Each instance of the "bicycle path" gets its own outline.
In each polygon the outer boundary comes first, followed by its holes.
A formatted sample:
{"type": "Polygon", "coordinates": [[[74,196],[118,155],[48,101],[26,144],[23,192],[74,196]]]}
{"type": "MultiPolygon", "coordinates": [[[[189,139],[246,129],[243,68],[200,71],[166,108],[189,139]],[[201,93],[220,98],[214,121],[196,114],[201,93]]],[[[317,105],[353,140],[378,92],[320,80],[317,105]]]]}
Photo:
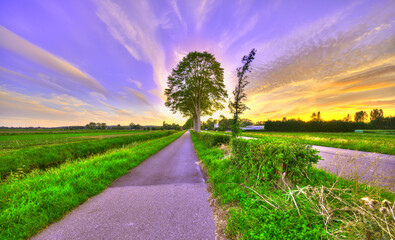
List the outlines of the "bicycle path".
{"type": "Polygon", "coordinates": [[[215,239],[215,228],[213,214],[208,201],[209,195],[205,181],[199,167],[196,163],[198,160],[188,131],[178,139],[133,169],[129,173],[114,181],[112,185],[101,193],[93,197],[69,213],[61,220],[51,225],[34,237],[32,239],[117,239],[215,239]]]}

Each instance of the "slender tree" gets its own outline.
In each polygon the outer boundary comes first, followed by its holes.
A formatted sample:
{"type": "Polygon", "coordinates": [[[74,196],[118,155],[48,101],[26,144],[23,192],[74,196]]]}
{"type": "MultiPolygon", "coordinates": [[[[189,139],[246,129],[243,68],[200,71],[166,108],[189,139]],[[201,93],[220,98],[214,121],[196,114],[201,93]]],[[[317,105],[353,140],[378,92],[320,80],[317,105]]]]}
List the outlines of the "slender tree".
{"type": "Polygon", "coordinates": [[[227,97],[227,93],[225,89],[223,69],[220,64],[216,60],[212,54],[205,52],[190,52],[177,66],[168,77],[168,88],[164,90],[167,97],[165,104],[174,113],[178,111],[185,117],[191,117],[193,120],[193,127],[194,131],[200,131],[200,117],[206,115],[210,115],[216,111],[224,108],[223,102],[227,97]]]}
{"type": "Polygon", "coordinates": [[[241,67],[237,68],[237,75],[238,81],[236,85],[234,92],[233,90],[234,100],[229,103],[230,112],[234,114],[233,118],[232,127],[232,136],[234,137],[239,136],[241,132],[240,123],[240,119],[239,115],[241,115],[245,110],[249,109],[244,102],[248,98],[245,92],[245,88],[248,83],[246,73],[251,72],[251,63],[254,58],[256,53],[256,49],[252,49],[250,53],[242,58],[242,63],[245,64],[241,67]]]}

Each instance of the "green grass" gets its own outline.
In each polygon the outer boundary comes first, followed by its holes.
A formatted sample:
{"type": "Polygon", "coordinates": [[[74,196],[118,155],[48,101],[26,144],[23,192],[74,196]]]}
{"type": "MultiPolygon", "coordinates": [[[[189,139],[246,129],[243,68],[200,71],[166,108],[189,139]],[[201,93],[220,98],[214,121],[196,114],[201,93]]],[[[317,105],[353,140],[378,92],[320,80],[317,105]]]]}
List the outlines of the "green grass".
{"type": "MultiPolygon", "coordinates": [[[[276,179],[265,179],[259,178],[266,170],[247,168],[239,165],[235,165],[233,160],[222,150],[210,147],[201,141],[196,134],[192,134],[193,142],[197,153],[207,171],[209,182],[212,187],[214,195],[222,206],[230,209],[230,215],[226,229],[228,237],[233,239],[332,239],[336,237],[343,239],[363,239],[369,236],[375,239],[382,234],[382,230],[377,230],[377,224],[369,214],[374,214],[375,220],[380,218],[375,215],[380,215],[377,209],[373,210],[361,204],[359,199],[368,196],[379,201],[387,199],[393,202],[395,198],[395,194],[378,187],[372,187],[349,180],[339,178],[334,175],[315,168],[310,168],[308,172],[309,178],[301,178],[290,190],[286,187],[280,188],[276,179]],[[324,207],[332,213],[326,217],[324,207]],[[335,232],[339,230],[343,232],[335,232]]],[[[250,161],[250,157],[246,156],[245,161],[250,161]]],[[[395,234],[393,228],[391,234],[395,234]]]]}
{"type": "Polygon", "coordinates": [[[90,197],[101,192],[116,179],[125,174],[131,169],[181,136],[185,132],[177,132],[177,133],[161,138],[140,143],[136,143],[118,150],[112,150],[104,154],[85,159],[79,159],[73,162],[66,162],[58,167],[49,169],[45,171],[36,170],[28,174],[20,180],[17,175],[12,179],[8,179],[0,185],[0,239],[25,239],[32,236],[51,223],[59,219],[71,210],[88,199],[90,197]]]}
{"type": "Polygon", "coordinates": [[[104,130],[100,131],[96,130],[81,130],[77,132],[75,131],[49,132],[26,133],[22,132],[0,133],[0,149],[16,149],[31,146],[43,145],[64,143],[82,141],[87,141],[91,140],[111,137],[115,137],[125,135],[131,135],[145,133],[150,133],[147,131],[116,131],[104,130]]]}
{"type": "Polygon", "coordinates": [[[369,133],[370,134],[360,133],[317,133],[287,132],[261,132],[257,133],[245,132],[244,131],[243,136],[258,138],[262,138],[273,137],[281,139],[286,139],[303,143],[307,144],[331,147],[346,149],[380,153],[387,154],[395,155],[395,135],[389,135],[369,133]]]}
{"type": "Polygon", "coordinates": [[[173,131],[159,131],[155,132],[151,132],[104,139],[85,142],[77,142],[55,145],[43,146],[31,148],[26,148],[10,152],[4,153],[1,155],[0,164],[0,178],[4,178],[12,172],[20,171],[21,172],[29,172],[34,169],[38,168],[43,169],[61,164],[67,160],[71,161],[80,158],[84,158],[96,154],[102,153],[113,148],[118,148],[131,143],[141,141],[162,137],[171,134],[173,131]]]}

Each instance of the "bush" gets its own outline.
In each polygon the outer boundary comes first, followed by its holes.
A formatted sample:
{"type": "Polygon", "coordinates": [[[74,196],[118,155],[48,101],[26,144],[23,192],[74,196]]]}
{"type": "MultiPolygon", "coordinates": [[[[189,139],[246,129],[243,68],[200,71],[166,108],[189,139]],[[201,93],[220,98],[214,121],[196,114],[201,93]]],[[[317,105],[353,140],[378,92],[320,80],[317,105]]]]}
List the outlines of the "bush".
{"type": "Polygon", "coordinates": [[[211,147],[216,147],[222,144],[226,144],[226,145],[230,143],[231,137],[228,135],[218,134],[204,133],[198,132],[193,133],[203,142],[208,146],[211,147]]]}
{"type": "Polygon", "coordinates": [[[80,158],[85,158],[92,155],[105,152],[110,149],[120,147],[135,142],[143,141],[157,138],[167,136],[173,133],[173,131],[165,131],[163,132],[145,133],[121,137],[117,137],[99,140],[94,140],[86,142],[77,142],[48,146],[43,146],[34,148],[22,149],[10,152],[3,156],[0,156],[0,178],[4,178],[12,172],[14,171],[23,172],[28,172],[36,168],[44,169],[48,167],[59,165],[67,160],[74,160],[80,158]]]}
{"type": "Polygon", "coordinates": [[[308,145],[299,143],[275,140],[271,139],[248,140],[242,139],[232,139],[232,154],[231,163],[235,165],[245,172],[245,175],[256,180],[261,181],[279,180],[284,174],[292,183],[296,183],[302,179],[306,174],[310,167],[317,163],[320,158],[317,154],[319,152],[308,145]]]}

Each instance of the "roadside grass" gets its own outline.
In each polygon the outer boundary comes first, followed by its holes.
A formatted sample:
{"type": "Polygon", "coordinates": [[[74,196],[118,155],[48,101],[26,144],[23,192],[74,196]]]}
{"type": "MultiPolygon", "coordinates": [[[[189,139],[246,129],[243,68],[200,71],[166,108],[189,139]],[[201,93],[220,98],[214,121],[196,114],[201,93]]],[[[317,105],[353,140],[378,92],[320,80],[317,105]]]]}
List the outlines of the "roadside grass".
{"type": "Polygon", "coordinates": [[[243,132],[242,136],[257,138],[275,138],[300,142],[306,144],[339,148],[346,149],[380,153],[387,154],[395,155],[395,135],[370,133],[369,134],[363,133],[315,133],[293,132],[259,132],[255,133],[249,132],[243,132]]]}
{"type": "MultiPolygon", "coordinates": [[[[395,219],[393,214],[395,194],[379,187],[368,186],[351,180],[347,180],[313,167],[306,168],[306,175],[293,180],[285,175],[270,175],[282,169],[283,165],[279,167],[275,162],[288,163],[287,157],[302,154],[304,159],[312,153],[299,148],[298,152],[286,150],[288,145],[286,141],[274,139],[264,141],[258,140],[236,140],[241,144],[255,141],[252,146],[261,146],[259,150],[247,149],[245,153],[236,156],[230,146],[210,147],[207,140],[202,141],[196,132],[191,134],[196,151],[206,170],[209,178],[209,183],[218,202],[229,209],[229,216],[226,230],[228,238],[235,239],[390,239],[395,237],[395,219]],[[282,153],[284,158],[275,159],[282,153]],[[261,159],[265,164],[259,165],[261,159]],[[393,203],[385,202],[386,198],[393,203]],[[270,169],[273,164],[274,168],[270,169]]],[[[290,147],[296,147],[291,143],[290,147]]],[[[303,144],[298,143],[301,148],[303,144]]],[[[236,144],[232,142],[232,147],[236,144]]]]}
{"type": "Polygon", "coordinates": [[[181,136],[185,131],[175,133],[169,136],[138,143],[134,143],[121,149],[112,150],[104,154],[85,159],[81,159],[66,162],[58,167],[45,170],[35,170],[19,180],[18,175],[9,178],[0,185],[0,239],[25,239],[31,237],[51,223],[61,218],[68,212],[88,199],[88,198],[101,192],[116,179],[125,174],[131,169],[181,136]]]}
{"type": "Polygon", "coordinates": [[[173,131],[157,131],[159,132],[144,133],[127,136],[82,142],[68,143],[57,145],[43,146],[31,148],[27,148],[9,152],[3,152],[0,156],[0,178],[3,179],[13,172],[29,172],[34,169],[38,168],[43,169],[61,164],[67,160],[71,161],[75,159],[82,158],[101,153],[113,148],[117,148],[135,142],[158,138],[163,136],[170,135],[173,131]]]}

